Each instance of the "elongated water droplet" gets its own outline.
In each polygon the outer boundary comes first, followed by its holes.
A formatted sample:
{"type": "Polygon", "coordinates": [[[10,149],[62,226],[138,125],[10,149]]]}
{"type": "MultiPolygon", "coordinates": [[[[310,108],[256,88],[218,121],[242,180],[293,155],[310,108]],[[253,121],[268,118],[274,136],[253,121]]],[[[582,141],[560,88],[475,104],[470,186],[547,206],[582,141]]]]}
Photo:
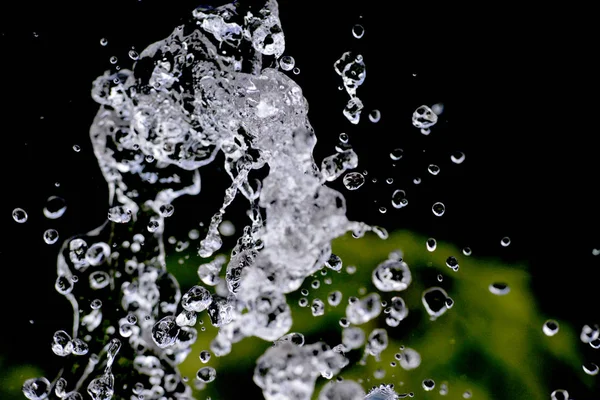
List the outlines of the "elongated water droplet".
{"type": "Polygon", "coordinates": [[[489,289],[492,294],[499,295],[505,295],[509,293],[510,291],[510,287],[505,283],[497,282],[489,285],[489,289]]]}
{"type": "Polygon", "coordinates": [[[435,384],[434,380],[430,379],[426,379],[422,381],[422,386],[425,391],[431,391],[435,388],[435,384]]]}
{"type": "Polygon", "coordinates": [[[352,29],[352,33],[355,38],[359,39],[363,37],[365,31],[363,26],[359,24],[355,24],[352,29]]]}

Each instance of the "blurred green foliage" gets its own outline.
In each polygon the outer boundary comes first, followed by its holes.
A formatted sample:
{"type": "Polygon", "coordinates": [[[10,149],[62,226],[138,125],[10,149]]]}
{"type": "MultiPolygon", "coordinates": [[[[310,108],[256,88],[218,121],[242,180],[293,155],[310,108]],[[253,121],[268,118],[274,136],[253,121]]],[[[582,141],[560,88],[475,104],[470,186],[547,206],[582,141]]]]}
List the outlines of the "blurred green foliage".
{"type": "MultiPolygon", "coordinates": [[[[300,290],[287,296],[295,320],[291,331],[304,333],[307,343],[323,340],[333,347],[341,342],[341,328],[339,321],[345,314],[348,296],[361,297],[376,290],[371,281],[372,270],[393,251],[400,249],[413,274],[413,282],[405,292],[381,293],[383,301],[389,301],[395,294],[403,297],[409,309],[409,316],[394,328],[385,326],[385,314],[361,326],[367,335],[376,327],[387,328],[390,341],[379,362],[369,355],[365,366],[356,362],[363,357],[362,348],[347,353],[351,363],[339,373],[343,378],[361,381],[366,390],[382,383],[393,383],[398,393],[414,392],[417,398],[427,399],[440,398],[439,386],[446,382],[448,389],[447,400],[462,399],[465,392],[470,391],[474,400],[548,399],[555,385],[553,376],[563,370],[577,376],[583,387],[592,388],[597,377],[586,376],[581,368],[578,335],[568,321],[560,321],[560,332],[551,338],[543,334],[542,325],[549,317],[540,313],[530,287],[530,276],[525,265],[505,265],[493,260],[464,256],[458,248],[446,243],[438,242],[435,252],[426,251],[426,238],[407,231],[391,233],[387,241],[370,234],[357,240],[348,235],[333,241],[333,252],[342,258],[345,267],[339,273],[326,269],[306,279],[302,287],[309,290],[308,301],[318,297],[326,303],[325,316],[313,317],[309,307],[299,307],[300,290]],[[431,321],[421,302],[422,291],[433,286],[443,287],[455,302],[453,307],[435,321],[431,321]],[[417,350],[423,359],[419,368],[409,371],[390,365],[402,345],[417,350]],[[489,292],[489,285],[495,282],[507,283],[511,290],[507,295],[497,296],[489,292]],[[339,289],[345,298],[334,308],[327,303],[327,293],[339,289]],[[444,264],[449,255],[459,259],[460,268],[456,273],[444,264]],[[430,392],[423,391],[421,382],[429,378],[436,382],[436,388],[430,392]],[[373,376],[376,369],[383,369],[386,375],[379,380],[373,376]],[[357,266],[355,274],[347,273],[347,265],[357,266]],[[320,287],[314,290],[310,284],[316,279],[320,281],[320,287]]],[[[247,338],[233,345],[231,354],[220,358],[213,356],[207,364],[217,369],[217,379],[201,390],[194,389],[196,399],[263,398],[261,390],[253,383],[252,377],[256,360],[272,343],[255,338],[247,338]]],[[[207,350],[216,331],[205,312],[199,315],[199,335],[191,353],[180,369],[193,388],[196,371],[203,366],[198,357],[201,350],[207,350]]],[[[0,399],[24,398],[19,389],[25,379],[42,374],[33,367],[2,365],[3,372],[0,387],[0,399]]],[[[199,281],[197,274],[197,257],[179,252],[168,256],[168,269],[178,278],[183,292],[199,281]]],[[[317,398],[320,389],[328,380],[319,377],[313,397],[317,398]]]]}

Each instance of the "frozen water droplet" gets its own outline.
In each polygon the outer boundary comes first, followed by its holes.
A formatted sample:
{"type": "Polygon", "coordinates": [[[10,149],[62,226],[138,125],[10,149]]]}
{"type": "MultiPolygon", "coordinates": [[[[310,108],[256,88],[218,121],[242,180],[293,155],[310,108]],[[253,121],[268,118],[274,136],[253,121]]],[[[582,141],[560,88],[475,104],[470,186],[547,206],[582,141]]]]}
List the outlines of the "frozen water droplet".
{"type": "Polygon", "coordinates": [[[453,256],[449,256],[446,260],[446,264],[448,268],[449,268],[456,272],[459,268],[459,264],[457,259],[453,256]]]}
{"type": "Polygon", "coordinates": [[[344,186],[349,190],[356,190],[362,186],[365,182],[365,178],[364,175],[358,172],[349,172],[344,176],[343,181],[344,186]]]}
{"type": "Polygon", "coordinates": [[[545,321],[542,328],[543,332],[546,336],[553,336],[557,334],[559,330],[559,325],[557,321],[553,320],[548,320],[546,321],[545,321]]]}
{"type": "Polygon", "coordinates": [[[47,199],[46,204],[43,209],[43,213],[46,218],[51,219],[57,219],[61,217],[65,213],[66,209],[66,203],[64,199],[57,196],[52,196],[47,199]]]}
{"type": "Polygon", "coordinates": [[[36,378],[27,379],[22,386],[22,391],[26,398],[33,400],[42,400],[47,398],[49,394],[51,389],[51,385],[49,381],[44,377],[36,378]]]}
{"type": "Polygon", "coordinates": [[[501,245],[504,247],[506,247],[510,245],[511,241],[509,237],[503,237],[501,240],[501,245]]]}
{"type": "Polygon", "coordinates": [[[327,298],[329,305],[334,306],[334,307],[340,304],[343,296],[341,292],[337,290],[336,290],[329,293],[327,298]]]}
{"type": "Polygon", "coordinates": [[[72,149],[76,152],[80,152],[81,148],[79,145],[75,144],[76,145],[73,145],[72,149]]]}
{"type": "Polygon", "coordinates": [[[425,129],[429,128],[437,123],[438,117],[428,106],[423,105],[418,107],[413,114],[412,118],[412,122],[415,127],[421,129],[425,129]]]}
{"type": "Polygon", "coordinates": [[[391,202],[394,208],[399,209],[404,207],[408,205],[408,200],[406,197],[406,192],[400,189],[393,192],[391,202]]]}
{"type": "Polygon", "coordinates": [[[422,295],[422,302],[427,312],[432,320],[436,319],[447,311],[448,307],[447,302],[448,296],[445,290],[439,287],[433,287],[424,291],[422,295]]]}
{"type": "Polygon", "coordinates": [[[429,173],[435,176],[439,174],[440,170],[440,169],[437,165],[433,164],[430,164],[428,167],[428,169],[429,173]]]}
{"type": "Polygon", "coordinates": [[[431,391],[435,388],[435,384],[434,380],[430,379],[426,379],[422,381],[422,386],[425,391],[431,391]]]}
{"type": "Polygon", "coordinates": [[[432,211],[434,215],[439,217],[443,215],[445,212],[445,208],[444,204],[440,202],[435,202],[432,207],[432,211]]]}
{"type": "Polygon", "coordinates": [[[15,208],[12,213],[12,216],[14,220],[18,223],[24,223],[27,221],[28,217],[27,213],[21,208],[15,208]]]}
{"type": "Polygon", "coordinates": [[[324,315],[325,310],[325,306],[323,301],[317,298],[314,298],[312,302],[311,311],[313,316],[320,316],[324,315]]]}
{"type": "Polygon", "coordinates": [[[116,206],[109,209],[107,217],[111,222],[120,223],[127,223],[131,220],[132,216],[132,211],[124,206],[116,206]]]}
{"type": "Polygon", "coordinates": [[[355,24],[352,29],[352,33],[355,38],[359,39],[363,37],[365,31],[363,26],[359,24],[355,24]]]}
{"type": "Polygon", "coordinates": [[[279,60],[279,64],[282,70],[287,71],[289,71],[293,69],[295,65],[295,59],[291,56],[284,56],[279,60]]]}
{"type": "Polygon", "coordinates": [[[376,110],[372,110],[369,114],[369,119],[372,123],[376,123],[380,121],[381,116],[381,112],[380,111],[375,109],[376,110]]]}
{"type": "Polygon", "coordinates": [[[139,59],[139,54],[134,49],[130,49],[128,53],[129,58],[135,61],[139,59]]]}
{"type": "Polygon", "coordinates": [[[431,252],[435,251],[437,246],[437,241],[433,238],[429,238],[426,242],[426,246],[428,251],[431,252]]]}
{"type": "Polygon", "coordinates": [[[599,369],[598,365],[595,364],[590,362],[590,363],[583,364],[582,367],[584,372],[589,375],[592,376],[598,375],[599,371],[599,369]]]}
{"type": "Polygon", "coordinates": [[[58,241],[59,235],[57,230],[53,229],[48,229],[44,232],[43,237],[45,243],[50,245],[55,243],[58,241]]]}
{"type": "Polygon", "coordinates": [[[461,164],[465,159],[465,155],[463,152],[458,151],[454,153],[453,153],[450,158],[451,158],[451,161],[456,164],[461,164]]]}
{"type": "Polygon", "coordinates": [[[390,260],[388,259],[377,266],[372,273],[372,283],[381,291],[387,292],[392,291],[401,291],[406,289],[410,285],[412,278],[408,265],[403,260],[390,260]]]}
{"type": "Polygon", "coordinates": [[[390,158],[395,161],[400,160],[402,157],[404,152],[403,149],[399,148],[397,148],[393,150],[390,153],[390,158]]]}
{"type": "Polygon", "coordinates": [[[206,363],[210,360],[211,356],[211,354],[208,350],[204,350],[200,352],[199,357],[200,361],[205,364],[206,363]]]}
{"type": "Polygon", "coordinates": [[[216,378],[216,371],[214,368],[210,367],[206,366],[208,367],[203,367],[198,370],[197,374],[197,378],[201,381],[205,383],[209,383],[215,380],[216,378]]]}
{"type": "Polygon", "coordinates": [[[565,390],[561,389],[557,389],[551,393],[551,400],[569,400],[569,393],[565,390]]]}
{"type": "Polygon", "coordinates": [[[489,285],[489,290],[492,294],[499,295],[505,295],[509,293],[510,291],[510,287],[505,283],[500,282],[496,282],[489,285]]]}

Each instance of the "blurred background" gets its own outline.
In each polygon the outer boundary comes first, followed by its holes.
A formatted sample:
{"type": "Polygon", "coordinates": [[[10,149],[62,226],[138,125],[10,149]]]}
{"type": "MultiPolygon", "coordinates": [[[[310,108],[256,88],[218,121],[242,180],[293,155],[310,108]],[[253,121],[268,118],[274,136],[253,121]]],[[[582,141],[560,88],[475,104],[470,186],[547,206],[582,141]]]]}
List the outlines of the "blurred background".
{"type": "MultiPolygon", "coordinates": [[[[293,75],[311,106],[309,116],[318,138],[315,160],[333,153],[340,133],[345,132],[359,157],[359,171],[368,170],[367,183],[357,191],[347,192],[340,181],[330,184],[346,196],[349,218],[380,225],[392,232],[390,240],[339,238],[333,248],[346,265],[357,265],[356,274],[335,273],[329,286],[319,274],[320,288],[314,291],[308,278],[309,300],[339,288],[345,295],[340,307],[327,307],[324,317],[312,317],[309,308],[294,307],[294,331],[305,333],[308,343],[323,339],[333,346],[340,341],[340,319],[349,296],[372,291],[370,271],[393,250],[401,249],[416,278],[403,295],[411,312],[398,328],[388,328],[391,341],[379,364],[370,359],[366,366],[355,365],[341,374],[348,379],[362,379],[365,389],[380,383],[394,383],[398,392],[415,392],[415,398],[437,398],[440,383],[448,382],[448,398],[461,398],[467,390],[477,399],[548,399],[553,389],[566,388],[574,399],[599,399],[598,376],[587,376],[580,365],[586,362],[600,363],[598,352],[578,339],[583,325],[598,323],[599,258],[592,250],[600,250],[597,129],[598,79],[589,60],[590,26],[583,21],[567,33],[555,27],[548,16],[529,19],[525,10],[471,10],[478,18],[451,19],[426,5],[391,5],[386,2],[280,0],[280,17],[286,38],[286,54],[294,56],[301,73],[293,75]],[[366,106],[360,124],[351,126],[341,113],[347,98],[332,64],[349,49],[363,55],[368,75],[357,93],[366,106]],[[437,285],[446,288],[456,305],[437,321],[429,321],[419,300],[423,289],[437,285]],[[438,123],[427,137],[411,125],[411,115],[419,105],[445,105],[438,123]],[[418,350],[424,361],[413,372],[390,366],[400,344],[418,350]],[[410,205],[400,210],[390,206],[391,195],[395,189],[405,189],[410,205]],[[494,281],[507,282],[512,290],[507,296],[492,296],[487,287],[494,281]],[[560,333],[550,338],[542,333],[542,323],[551,317],[560,323],[560,333]],[[444,264],[449,254],[458,257],[461,273],[452,275],[444,264]],[[430,205],[440,200],[447,208],[442,218],[433,217],[430,205]],[[438,385],[433,392],[424,392],[419,384],[428,377],[438,385]],[[365,35],[359,40],[350,33],[355,24],[364,25],[365,35]],[[430,254],[424,243],[430,237],[438,239],[438,249],[430,254]],[[463,164],[454,164],[449,157],[458,150],[466,154],[463,164]],[[402,159],[393,163],[388,154],[397,147],[404,150],[402,159]],[[380,109],[381,121],[371,124],[366,113],[380,109]],[[433,177],[426,169],[431,163],[440,166],[440,173],[433,177]],[[512,240],[507,248],[499,243],[506,235],[512,240]],[[463,256],[461,248],[471,247],[472,257],[463,256]],[[380,367],[386,372],[380,379],[373,374],[380,367]],[[492,14],[502,23],[489,23],[492,14]]],[[[70,306],[54,289],[56,255],[62,239],[92,229],[106,220],[107,190],[92,151],[87,132],[98,107],[90,97],[91,81],[111,67],[109,58],[116,55],[122,68],[132,67],[127,52],[133,45],[138,51],[167,36],[200,3],[185,0],[178,3],[109,0],[100,4],[31,2],[6,4],[0,15],[0,40],[3,105],[0,112],[4,153],[2,157],[3,184],[1,257],[3,268],[0,399],[24,398],[19,390],[24,379],[44,375],[52,379],[59,361],[49,348],[53,332],[71,324],[70,306]],[[67,199],[67,213],[57,221],[44,218],[41,209],[52,194],[67,199]],[[56,228],[62,237],[55,246],[46,245],[41,236],[47,228],[56,228]],[[10,214],[18,206],[29,212],[27,224],[16,224],[10,214]]],[[[260,390],[250,381],[255,359],[271,344],[249,338],[235,346],[230,356],[209,361],[219,375],[197,398],[236,399],[234,389],[260,399],[260,390]]],[[[223,198],[202,192],[198,197],[178,199],[166,236],[184,237],[200,223],[207,223],[223,198]]],[[[196,270],[200,261],[192,244],[187,252],[169,251],[169,269],[178,277],[183,290],[198,282],[196,270]]],[[[215,334],[207,319],[205,329],[181,371],[191,377],[201,365],[197,356],[215,334]]],[[[229,182],[217,161],[201,171],[204,186],[221,193],[229,182]]],[[[244,203],[235,203],[226,217],[242,228],[244,203]]],[[[364,330],[386,326],[381,318],[364,330]]],[[[348,355],[354,362],[363,355],[356,350],[348,355]]],[[[297,305],[298,294],[289,296],[290,304],[297,305]]],[[[572,20],[566,11],[560,21],[572,20]]]]}

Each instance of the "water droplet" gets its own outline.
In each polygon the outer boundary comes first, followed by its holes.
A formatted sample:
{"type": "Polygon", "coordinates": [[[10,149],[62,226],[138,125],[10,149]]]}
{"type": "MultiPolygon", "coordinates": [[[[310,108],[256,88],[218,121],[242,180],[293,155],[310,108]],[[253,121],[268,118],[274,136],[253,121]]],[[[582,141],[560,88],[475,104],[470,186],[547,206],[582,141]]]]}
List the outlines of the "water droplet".
{"type": "Polygon", "coordinates": [[[176,343],[177,336],[180,331],[180,327],[176,324],[175,317],[171,316],[166,316],[159,321],[153,326],[152,331],[152,338],[156,345],[161,348],[165,348],[171,346],[176,343]]]}
{"type": "Polygon", "coordinates": [[[349,327],[342,330],[342,342],[347,348],[352,349],[357,349],[361,347],[365,341],[366,336],[364,332],[361,328],[357,327],[349,327]]]}
{"type": "Polygon", "coordinates": [[[200,361],[205,364],[206,363],[210,360],[211,356],[211,354],[208,350],[204,350],[200,352],[199,357],[200,361]]]}
{"type": "Polygon", "coordinates": [[[222,236],[229,237],[234,235],[236,231],[235,225],[230,221],[228,220],[224,220],[219,226],[219,232],[222,236]]]}
{"type": "Polygon", "coordinates": [[[352,302],[352,298],[349,298],[349,304],[346,309],[346,317],[353,325],[359,325],[367,322],[377,317],[382,311],[380,295],[376,293],[372,293],[363,298],[352,302]]]}
{"type": "Polygon", "coordinates": [[[413,179],[413,183],[416,185],[420,184],[421,182],[421,178],[417,177],[413,179]]]}
{"type": "Polygon", "coordinates": [[[292,72],[296,75],[298,75],[300,72],[300,68],[296,67],[294,67],[292,72]]]}
{"type": "Polygon", "coordinates": [[[391,203],[394,208],[399,209],[404,207],[408,205],[408,200],[406,197],[406,192],[403,190],[397,189],[392,195],[391,203]]]}
{"type": "Polygon", "coordinates": [[[129,50],[128,55],[130,58],[131,59],[135,61],[139,59],[139,55],[134,49],[130,49],[132,50],[129,50]]]}
{"type": "Polygon", "coordinates": [[[307,299],[304,297],[303,297],[299,299],[298,303],[300,307],[306,307],[308,304],[308,299],[307,299]]]}
{"type": "Polygon", "coordinates": [[[320,316],[324,315],[325,310],[325,306],[323,301],[317,298],[315,298],[312,303],[311,310],[313,316],[320,316]]]}
{"type": "Polygon", "coordinates": [[[169,203],[170,204],[164,204],[159,207],[159,211],[161,216],[166,218],[172,216],[174,212],[174,207],[173,205],[169,203]]]}
{"type": "Polygon", "coordinates": [[[506,247],[510,245],[511,241],[509,237],[503,237],[501,240],[501,245],[504,247],[506,247]]]}
{"type": "Polygon", "coordinates": [[[406,370],[412,370],[420,366],[421,362],[421,357],[419,353],[413,349],[407,347],[407,348],[403,349],[399,359],[399,363],[402,368],[406,370]]]}
{"type": "Polygon", "coordinates": [[[381,112],[380,111],[375,109],[376,110],[372,110],[369,114],[369,119],[372,123],[376,123],[380,121],[381,116],[381,112]]]}
{"type": "Polygon", "coordinates": [[[152,233],[157,231],[160,226],[160,224],[159,220],[155,219],[150,219],[150,220],[147,225],[147,227],[148,231],[152,233]]]}
{"type": "Polygon", "coordinates": [[[595,364],[590,362],[582,365],[583,371],[587,374],[593,376],[597,375],[599,373],[599,369],[598,365],[595,364]]]}
{"type": "Polygon", "coordinates": [[[203,367],[198,370],[197,374],[197,378],[201,381],[205,383],[209,383],[215,380],[216,378],[216,371],[214,368],[210,367],[203,367]]]}
{"type": "Polygon", "coordinates": [[[462,249],[464,250],[462,251],[465,256],[470,256],[472,253],[472,251],[470,247],[466,247],[462,249]]]}
{"type": "Polygon", "coordinates": [[[600,335],[600,328],[598,325],[594,325],[594,329],[588,325],[584,325],[580,334],[580,340],[584,343],[590,343],[593,341],[598,339],[600,335]]]}
{"type": "Polygon", "coordinates": [[[344,186],[349,190],[356,190],[362,186],[365,182],[365,180],[364,175],[358,172],[349,172],[344,176],[343,181],[344,186]]]}
{"type": "Polygon", "coordinates": [[[349,136],[345,133],[340,133],[339,138],[340,142],[346,144],[344,143],[348,143],[349,139],[349,136]]]}
{"type": "Polygon", "coordinates": [[[408,315],[408,309],[403,299],[399,296],[395,296],[391,299],[391,303],[389,309],[389,315],[397,321],[399,322],[405,319],[408,315]]]}
{"type": "Polygon", "coordinates": [[[429,173],[435,176],[439,174],[440,170],[440,169],[437,165],[433,164],[430,164],[428,167],[428,169],[429,173]]]}
{"type": "Polygon", "coordinates": [[[458,260],[453,256],[449,256],[446,260],[446,264],[448,268],[450,268],[455,271],[458,271],[459,267],[458,260]]]}
{"type": "Polygon", "coordinates": [[[443,215],[445,212],[445,208],[444,204],[440,202],[435,202],[432,207],[432,211],[434,215],[439,217],[443,215]]]}
{"type": "Polygon", "coordinates": [[[439,394],[443,396],[447,395],[448,393],[448,387],[447,383],[442,383],[440,386],[439,394]]]}
{"type": "Polygon", "coordinates": [[[403,291],[410,285],[412,278],[410,270],[407,264],[401,260],[390,260],[388,259],[377,266],[372,273],[372,281],[376,288],[383,292],[396,291],[403,291]]]}
{"type": "Polygon", "coordinates": [[[412,118],[412,122],[415,127],[421,129],[426,129],[436,124],[439,117],[427,106],[423,105],[418,107],[413,114],[412,118]]]}
{"type": "Polygon", "coordinates": [[[343,297],[341,292],[337,290],[333,291],[328,294],[327,298],[329,305],[336,307],[335,306],[339,305],[343,297]]]}
{"type": "Polygon", "coordinates": [[[53,337],[53,341],[51,346],[52,350],[55,354],[59,356],[64,357],[72,353],[73,348],[73,344],[70,336],[63,330],[59,330],[54,333],[53,337]]]}
{"type": "Polygon", "coordinates": [[[57,230],[53,229],[48,229],[44,232],[43,237],[45,243],[50,245],[55,243],[58,241],[59,235],[57,230]]]}
{"type": "Polygon", "coordinates": [[[111,64],[116,64],[118,60],[116,56],[111,56],[109,60],[111,64]]]}
{"type": "Polygon", "coordinates": [[[75,144],[76,145],[73,145],[72,149],[76,152],[80,152],[81,149],[79,145],[75,144]]]}
{"type": "Polygon", "coordinates": [[[355,24],[352,29],[352,33],[355,38],[359,39],[363,37],[365,31],[363,26],[359,24],[355,24]]]}
{"type": "Polygon", "coordinates": [[[279,64],[282,70],[287,71],[289,71],[293,69],[295,65],[295,59],[291,56],[284,56],[279,60],[279,64]]]}
{"type": "Polygon", "coordinates": [[[101,46],[106,46],[108,44],[108,40],[105,38],[101,38],[100,41],[101,46]]]}
{"type": "Polygon", "coordinates": [[[79,338],[74,338],[72,342],[73,347],[72,352],[75,355],[84,355],[88,353],[89,349],[89,348],[88,344],[81,339],[79,338]]]}
{"type": "Polygon", "coordinates": [[[65,200],[63,198],[56,196],[52,196],[47,199],[46,204],[43,209],[43,213],[46,218],[51,219],[57,219],[61,217],[65,212],[67,208],[65,200]]]}
{"type": "Polygon", "coordinates": [[[461,164],[465,159],[465,154],[462,152],[456,151],[458,152],[453,153],[450,158],[451,158],[451,161],[456,164],[461,164]]]}
{"type": "Polygon", "coordinates": [[[434,380],[430,379],[426,379],[422,381],[422,386],[425,391],[431,391],[435,388],[435,384],[434,380]]]}
{"type": "Polygon", "coordinates": [[[395,161],[400,160],[402,157],[404,152],[403,149],[399,148],[397,148],[393,150],[390,153],[390,158],[395,161]]]}
{"type": "Polygon", "coordinates": [[[383,214],[385,214],[387,212],[387,208],[382,206],[383,207],[379,207],[379,212],[383,214]]]}
{"type": "Polygon", "coordinates": [[[12,216],[14,220],[18,223],[24,223],[27,221],[28,217],[27,213],[21,208],[15,208],[12,213],[12,216]]]}
{"type": "Polygon", "coordinates": [[[431,252],[435,251],[437,247],[437,241],[433,238],[429,238],[426,242],[426,246],[428,251],[431,252]]]}
{"type": "Polygon", "coordinates": [[[442,274],[438,274],[437,277],[438,282],[442,282],[443,280],[443,276],[442,274]]]}
{"type": "Polygon", "coordinates": [[[131,221],[132,215],[132,211],[124,206],[114,206],[108,210],[107,218],[112,222],[117,223],[127,223],[131,221]]]}
{"type": "Polygon", "coordinates": [[[439,287],[433,287],[424,291],[422,295],[422,302],[427,312],[430,316],[432,320],[436,319],[447,311],[448,307],[446,301],[449,298],[445,290],[439,287]]]}
{"type": "Polygon", "coordinates": [[[568,400],[569,398],[569,394],[566,390],[560,389],[556,390],[551,393],[551,400],[568,400]]]}
{"type": "Polygon", "coordinates": [[[334,254],[331,254],[328,260],[326,261],[325,266],[330,269],[334,271],[340,271],[342,268],[343,264],[342,259],[338,256],[334,254]]]}
{"type": "Polygon", "coordinates": [[[26,398],[32,400],[42,400],[47,398],[51,390],[51,385],[49,381],[44,377],[36,378],[27,379],[22,386],[22,391],[26,398]]]}
{"type": "Polygon", "coordinates": [[[543,325],[543,329],[542,327],[543,333],[547,336],[553,336],[557,334],[559,330],[559,325],[557,321],[553,320],[547,320],[543,325]]]}
{"type": "Polygon", "coordinates": [[[462,396],[463,398],[468,399],[472,397],[472,393],[468,390],[464,392],[462,396]]]}
{"type": "Polygon", "coordinates": [[[96,310],[101,308],[102,306],[102,301],[99,299],[95,299],[91,301],[90,306],[93,310],[96,310]]]}
{"type": "Polygon", "coordinates": [[[510,291],[510,287],[505,283],[497,282],[489,285],[489,290],[492,294],[499,295],[505,295],[509,293],[510,291]]]}
{"type": "Polygon", "coordinates": [[[311,287],[314,289],[318,289],[320,286],[320,282],[319,280],[315,280],[311,283],[311,287]]]}
{"type": "Polygon", "coordinates": [[[181,304],[184,309],[188,311],[200,312],[208,308],[212,302],[212,296],[209,291],[205,288],[201,286],[193,286],[187,293],[183,295],[181,300],[181,304]]]}

